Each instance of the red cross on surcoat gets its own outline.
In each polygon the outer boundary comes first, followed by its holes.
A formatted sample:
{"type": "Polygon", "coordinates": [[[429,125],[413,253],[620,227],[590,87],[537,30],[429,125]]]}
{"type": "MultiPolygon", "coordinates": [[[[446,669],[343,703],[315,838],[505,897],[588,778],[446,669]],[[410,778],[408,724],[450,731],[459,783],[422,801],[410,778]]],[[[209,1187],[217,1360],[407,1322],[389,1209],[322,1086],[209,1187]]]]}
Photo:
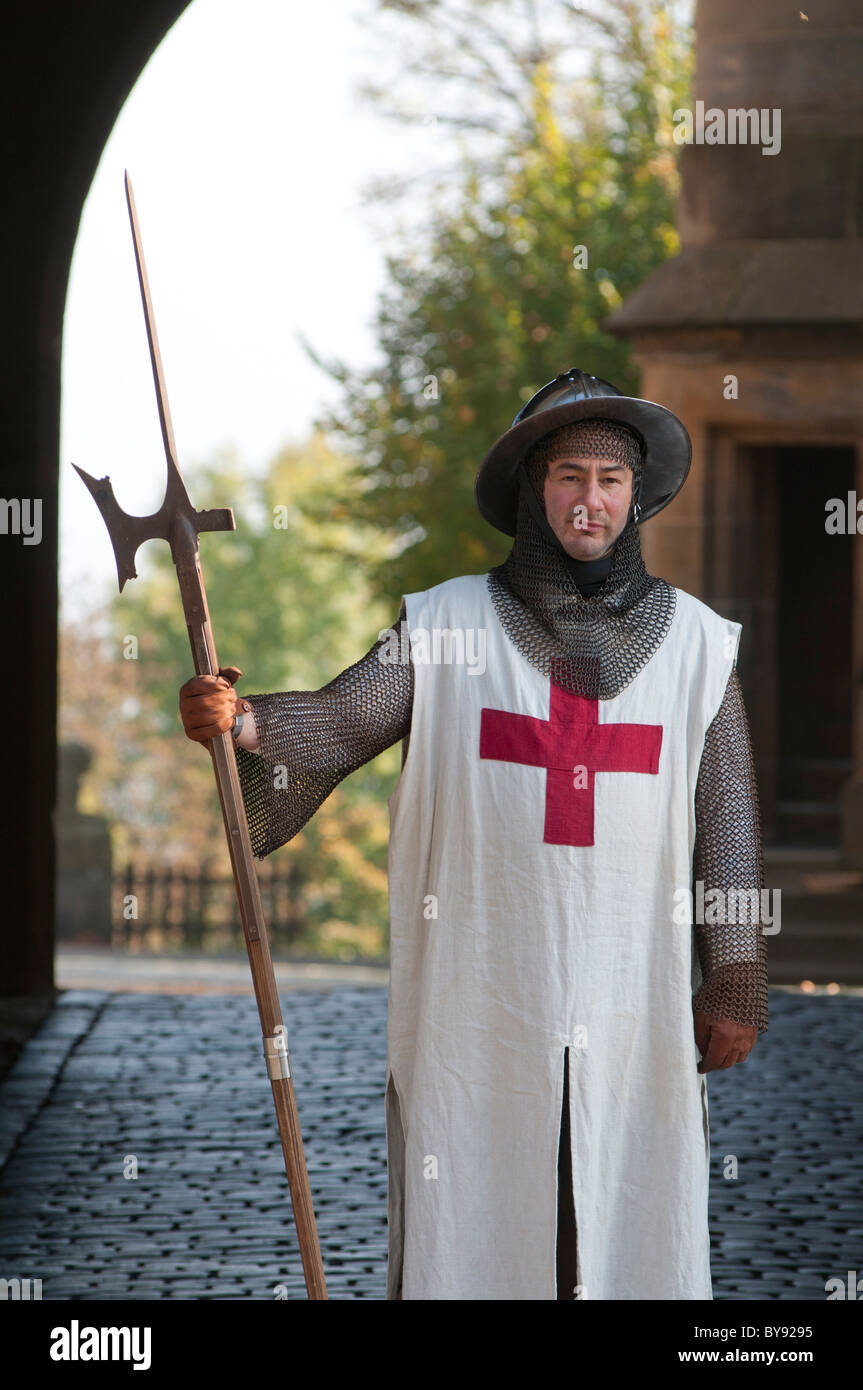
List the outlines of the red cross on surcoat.
{"type": "Polygon", "coordinates": [[[549,719],[544,720],[522,714],[486,708],[481,711],[480,757],[546,768],[545,843],[587,847],[594,845],[594,789],[596,772],[633,772],[657,774],[663,733],[662,726],[634,724],[599,724],[597,700],[579,697],[550,680],[549,719]]]}

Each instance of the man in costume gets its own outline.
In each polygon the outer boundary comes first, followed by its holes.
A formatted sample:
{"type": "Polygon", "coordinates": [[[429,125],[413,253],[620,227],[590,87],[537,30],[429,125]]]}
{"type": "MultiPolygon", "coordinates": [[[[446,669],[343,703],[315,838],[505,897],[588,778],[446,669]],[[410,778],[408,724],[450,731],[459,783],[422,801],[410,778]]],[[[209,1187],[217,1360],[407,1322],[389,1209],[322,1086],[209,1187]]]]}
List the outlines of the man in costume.
{"type": "Polygon", "coordinates": [[[758,913],[762,876],[758,805],[747,722],[735,666],[741,628],[644,569],[638,526],[673,500],[688,472],[692,448],[684,425],[663,406],[624,395],[607,382],[574,368],[538,391],[488,453],[476,478],[481,515],[515,541],[506,562],[486,575],[464,575],[403,599],[398,620],[362,659],[319,691],[236,696],[237,667],[187,682],[180,694],[184,727],[193,740],[233,728],[253,847],[261,858],[294,837],[342,778],[398,740],[405,740],[401,778],[390,799],[391,968],[386,1099],[390,1232],[388,1299],[710,1299],[707,1071],[743,1060],[767,1022],[766,944],[758,913]],[[701,920],[678,905],[694,899],[715,905],[701,920]],[[482,636],[484,661],[464,660],[482,636]]]}

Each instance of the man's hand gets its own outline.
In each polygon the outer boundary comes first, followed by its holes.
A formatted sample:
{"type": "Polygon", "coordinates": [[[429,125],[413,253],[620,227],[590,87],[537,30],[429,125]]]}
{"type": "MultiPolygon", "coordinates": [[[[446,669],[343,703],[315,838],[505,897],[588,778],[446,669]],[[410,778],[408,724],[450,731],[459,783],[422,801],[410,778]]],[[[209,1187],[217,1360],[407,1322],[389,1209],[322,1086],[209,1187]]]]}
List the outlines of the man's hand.
{"type": "Polygon", "coordinates": [[[698,1073],[705,1073],[711,1070],[729,1068],[747,1057],[758,1036],[758,1027],[743,1025],[728,1019],[718,1019],[697,1009],[693,1011],[695,1037],[702,1059],[697,1068],[698,1073]]]}
{"type": "Polygon", "coordinates": [[[235,716],[243,709],[244,703],[232,688],[242,673],[238,667],[221,667],[218,676],[205,675],[197,676],[186,682],[180,689],[179,707],[184,729],[188,737],[194,741],[205,742],[232,728],[235,716]]]}

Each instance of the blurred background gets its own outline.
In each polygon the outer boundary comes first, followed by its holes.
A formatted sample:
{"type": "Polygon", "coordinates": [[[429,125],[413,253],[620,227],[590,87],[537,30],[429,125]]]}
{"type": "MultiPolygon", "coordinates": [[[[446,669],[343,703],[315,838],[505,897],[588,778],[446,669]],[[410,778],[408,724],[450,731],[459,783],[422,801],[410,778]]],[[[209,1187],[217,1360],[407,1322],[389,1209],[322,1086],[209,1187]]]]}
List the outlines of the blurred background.
{"type": "MultiPolygon", "coordinates": [[[[556,373],[578,365],[678,412],[693,436],[693,472],[676,503],[643,528],[647,566],[744,624],[740,666],[758,765],[769,887],[782,889],[782,931],[771,939],[771,983],[835,990],[859,984],[863,883],[862,565],[855,540],[861,461],[860,97],[847,39],[857,31],[853,5],[834,3],[810,14],[773,1],[756,7],[671,0],[395,3],[343,0],[318,9],[264,1],[195,0],[191,5],[152,4],[130,24],[96,4],[68,39],[93,79],[65,97],[66,65],[44,48],[46,107],[16,155],[33,225],[13,294],[32,346],[9,366],[19,392],[8,457],[22,462],[21,496],[43,478],[44,541],[3,551],[18,604],[5,616],[17,668],[30,691],[22,734],[9,750],[8,848],[28,933],[6,943],[6,995],[50,997],[55,928],[63,985],[89,982],[96,952],[229,954],[243,948],[210,760],[181,734],[176,689],[193,672],[169,547],[151,542],[139,554],[139,576],[119,595],[107,531],[70,463],[111,478],[122,507],[146,514],[162,501],[164,464],[122,185],[126,167],[134,181],[182,469],[196,506],[232,506],[238,530],[203,537],[200,549],[220,660],[242,667],[241,693],[319,687],[362,654],[396,615],[401,594],[500,563],[508,545],[478,517],[472,494],[477,463],[526,399],[556,373]],[[751,108],[762,124],[745,145],[708,129],[680,142],[680,110],[751,108]],[[56,658],[56,750],[51,736],[56,658]]],[[[386,800],[399,774],[396,747],[341,784],[298,838],[259,866],[276,955],[302,960],[386,962],[386,800]]]]}
{"type": "MultiPolygon", "coordinates": [[[[259,0],[244,10],[242,44],[256,59],[238,62],[236,6],[193,3],[155,52],[122,110],[87,198],[72,265],[62,341],[60,767],[66,812],[60,825],[59,940],[151,951],[243,949],[210,761],[178,732],[176,687],[193,672],[168,547],[142,550],[139,577],[120,597],[104,523],[67,461],[110,476],[124,507],[144,514],[160,504],[164,468],[122,185],[124,166],[134,178],[182,465],[196,505],[232,505],[238,532],[205,537],[201,553],[220,656],[244,669],[241,692],[318,687],[361,655],[396,615],[401,594],[502,561],[508,546],[477,515],[472,484],[479,460],[530,393],[573,364],[637,390],[629,349],[602,322],[679,244],[673,221],[679,174],[670,115],[690,90],[690,5],[647,4],[581,14],[566,5],[341,5],[335,34],[332,14],[259,0]],[[111,852],[111,896],[95,861],[111,852]],[[102,902],[85,900],[88,874],[102,902]]],[[[386,957],[386,799],[399,772],[396,748],[341,786],[295,842],[260,866],[275,946],[283,953],[347,959],[386,957]]]]}

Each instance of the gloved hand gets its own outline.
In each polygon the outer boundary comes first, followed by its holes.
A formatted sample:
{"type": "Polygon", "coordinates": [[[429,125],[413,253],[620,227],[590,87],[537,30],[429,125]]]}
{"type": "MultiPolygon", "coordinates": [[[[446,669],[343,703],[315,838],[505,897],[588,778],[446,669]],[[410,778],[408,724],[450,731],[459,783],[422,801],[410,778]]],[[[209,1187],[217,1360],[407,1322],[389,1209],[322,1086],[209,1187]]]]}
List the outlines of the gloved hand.
{"type": "Polygon", "coordinates": [[[729,1068],[747,1057],[758,1036],[758,1027],[741,1024],[727,1019],[717,1019],[699,1010],[693,1009],[695,1041],[703,1057],[696,1070],[702,1074],[714,1069],[729,1068]]]}
{"type": "Polygon", "coordinates": [[[218,675],[200,675],[189,680],[181,687],[179,695],[179,709],[186,735],[194,741],[205,742],[232,728],[235,716],[242,712],[251,710],[250,703],[240,698],[232,687],[243,673],[239,668],[228,666],[220,669],[218,675]]]}

